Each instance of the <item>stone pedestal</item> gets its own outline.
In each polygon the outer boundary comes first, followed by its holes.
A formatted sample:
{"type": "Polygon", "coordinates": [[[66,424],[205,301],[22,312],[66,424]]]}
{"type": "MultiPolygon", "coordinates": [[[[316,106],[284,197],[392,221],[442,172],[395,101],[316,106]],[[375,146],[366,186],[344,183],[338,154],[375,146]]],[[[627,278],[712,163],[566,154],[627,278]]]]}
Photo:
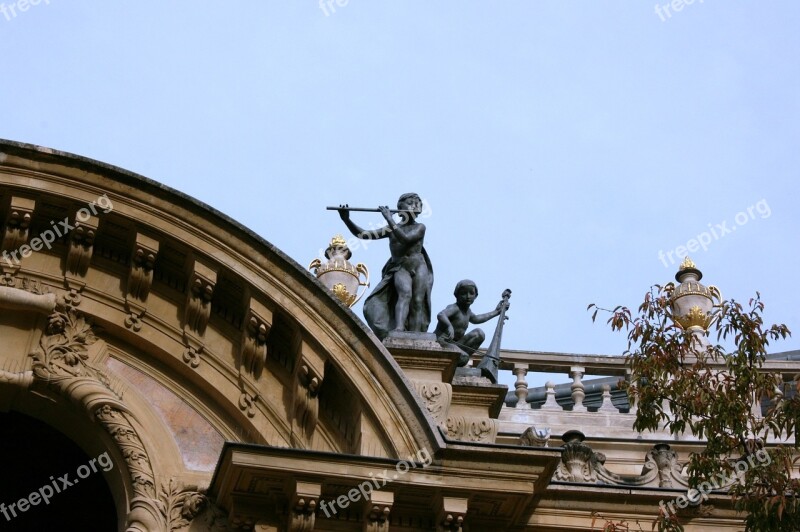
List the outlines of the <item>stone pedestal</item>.
{"type": "Polygon", "coordinates": [[[455,347],[441,347],[433,333],[390,332],[383,342],[414,386],[428,412],[436,423],[444,429],[452,397],[452,387],[450,383],[454,375],[460,353],[455,347]]]}
{"type": "Polygon", "coordinates": [[[412,382],[431,416],[450,439],[488,443],[495,443],[498,429],[498,417],[508,390],[507,386],[493,384],[475,368],[456,368],[460,353],[454,346],[441,346],[432,333],[391,332],[384,341],[384,344],[412,382]]]}

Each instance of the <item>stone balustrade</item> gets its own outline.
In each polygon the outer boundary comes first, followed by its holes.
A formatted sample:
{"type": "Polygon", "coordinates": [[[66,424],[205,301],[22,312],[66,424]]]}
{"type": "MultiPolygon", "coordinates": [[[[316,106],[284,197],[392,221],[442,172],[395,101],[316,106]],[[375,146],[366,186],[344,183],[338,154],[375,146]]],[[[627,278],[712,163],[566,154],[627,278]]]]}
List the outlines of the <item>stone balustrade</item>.
{"type": "MultiPolygon", "coordinates": [[[[578,427],[589,437],[629,437],[635,415],[635,405],[631,405],[626,394],[619,387],[619,382],[630,378],[630,372],[624,356],[583,355],[530,351],[501,350],[501,379],[510,372],[514,378],[514,390],[509,392],[499,417],[500,426],[498,441],[514,442],[530,427],[550,431],[555,438],[578,427]],[[531,385],[530,382],[541,382],[544,378],[550,379],[543,385],[531,385]],[[554,374],[564,375],[556,383],[554,374]]],[[[763,364],[762,371],[781,375],[784,381],[792,381],[800,372],[800,353],[775,354],[763,364]]],[[[666,433],[642,433],[644,439],[663,440],[666,433]]],[[[476,353],[474,360],[479,360],[483,353],[476,353]]],[[[688,436],[681,440],[692,441],[688,436]]]]}

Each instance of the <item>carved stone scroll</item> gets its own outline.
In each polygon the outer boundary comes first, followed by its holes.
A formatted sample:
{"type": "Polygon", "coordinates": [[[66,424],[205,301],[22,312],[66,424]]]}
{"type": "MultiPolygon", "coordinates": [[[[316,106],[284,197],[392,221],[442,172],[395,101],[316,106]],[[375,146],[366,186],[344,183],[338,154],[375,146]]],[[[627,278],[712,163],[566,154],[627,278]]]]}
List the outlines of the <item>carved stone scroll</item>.
{"type": "Polygon", "coordinates": [[[437,425],[446,427],[447,414],[452,400],[452,385],[448,383],[444,383],[435,381],[414,381],[413,383],[416,390],[425,405],[427,410],[437,425]]]}
{"type": "Polygon", "coordinates": [[[554,473],[553,480],[560,481],[638,487],[650,486],[666,488],[677,487],[688,488],[688,478],[682,474],[682,468],[677,459],[677,455],[668,444],[660,443],[647,453],[641,475],[625,475],[613,473],[605,467],[606,456],[602,453],[593,451],[584,441],[584,436],[580,431],[572,430],[563,435],[564,442],[561,460],[554,473]]]}
{"type": "Polygon", "coordinates": [[[498,432],[498,423],[496,419],[475,417],[457,416],[448,416],[446,420],[447,437],[454,440],[487,443],[494,443],[498,432]]]}

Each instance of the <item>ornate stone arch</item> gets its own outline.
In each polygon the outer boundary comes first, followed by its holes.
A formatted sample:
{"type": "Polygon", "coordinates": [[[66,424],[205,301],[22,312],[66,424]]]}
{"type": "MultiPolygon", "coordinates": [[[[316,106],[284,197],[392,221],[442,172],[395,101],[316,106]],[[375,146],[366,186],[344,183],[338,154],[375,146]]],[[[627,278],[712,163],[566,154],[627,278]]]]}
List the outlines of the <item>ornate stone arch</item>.
{"type": "Polygon", "coordinates": [[[136,416],[123,398],[119,383],[115,383],[102,371],[89,362],[88,349],[98,340],[90,322],[71,306],[57,303],[54,294],[45,293],[40,285],[25,281],[22,288],[0,287],[0,309],[27,312],[47,312],[45,330],[40,331],[37,348],[31,355],[31,368],[18,371],[0,370],[0,386],[7,393],[34,393],[68,403],[77,411],[86,413],[90,419],[105,430],[116,448],[116,454],[123,458],[127,489],[124,495],[125,527],[129,532],[146,532],[172,530],[190,521],[207,502],[205,496],[191,487],[185,489],[172,479],[159,483],[151,463],[151,459],[139,431],[136,416]]]}

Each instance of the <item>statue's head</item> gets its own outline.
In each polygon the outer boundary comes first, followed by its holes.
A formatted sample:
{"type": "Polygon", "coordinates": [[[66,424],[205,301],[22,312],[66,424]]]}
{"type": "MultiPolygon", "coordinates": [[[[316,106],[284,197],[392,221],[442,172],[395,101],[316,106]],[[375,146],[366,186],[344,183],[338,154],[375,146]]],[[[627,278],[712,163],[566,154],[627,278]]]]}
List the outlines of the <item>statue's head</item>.
{"type": "Polygon", "coordinates": [[[476,298],[478,294],[478,289],[476,284],[473,280],[465,279],[458,282],[455,288],[454,292],[454,296],[458,297],[460,292],[469,287],[474,288],[476,298]]]}
{"type": "Polygon", "coordinates": [[[421,213],[423,209],[423,203],[421,199],[418,194],[414,193],[407,193],[400,196],[397,206],[398,210],[408,210],[413,211],[417,216],[421,213]]]}

